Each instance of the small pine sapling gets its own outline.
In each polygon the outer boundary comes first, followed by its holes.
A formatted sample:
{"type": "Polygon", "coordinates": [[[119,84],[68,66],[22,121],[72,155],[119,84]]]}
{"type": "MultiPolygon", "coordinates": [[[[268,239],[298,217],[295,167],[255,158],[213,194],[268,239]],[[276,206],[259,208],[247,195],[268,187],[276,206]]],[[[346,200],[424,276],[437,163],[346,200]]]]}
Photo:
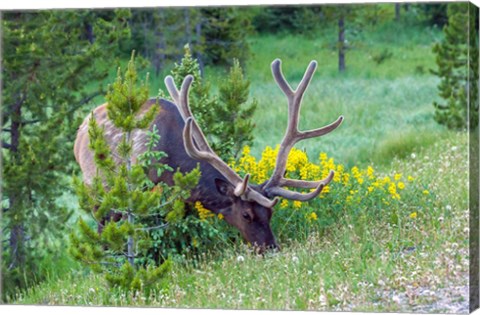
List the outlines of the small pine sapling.
{"type": "Polygon", "coordinates": [[[219,149],[224,158],[230,157],[238,158],[241,151],[244,146],[252,144],[254,124],[252,119],[258,103],[255,99],[248,104],[250,82],[244,77],[239,60],[234,59],[233,65],[230,69],[229,75],[226,81],[220,86],[219,93],[219,99],[221,106],[217,109],[216,114],[219,124],[216,133],[221,145],[219,149]]]}
{"type": "Polygon", "coordinates": [[[153,264],[140,264],[150,248],[150,242],[148,230],[141,218],[159,211],[162,198],[162,191],[154,188],[154,184],[149,181],[145,168],[163,153],[147,151],[143,159],[144,163],[132,163],[132,132],[136,129],[145,129],[150,125],[158,112],[159,106],[153,106],[142,115],[138,115],[142,106],[148,99],[148,78],[137,87],[137,74],[133,53],[124,76],[119,71],[116,81],[109,89],[106,98],[108,102],[107,113],[114,126],[122,130],[122,139],[116,148],[111,148],[105,139],[104,128],[98,125],[95,119],[89,120],[89,148],[93,151],[97,173],[91,185],[82,184],[77,178],[75,182],[80,207],[92,215],[98,223],[108,214],[114,212],[119,219],[107,221],[99,235],[85,220],[79,219],[79,235],[72,233],[70,251],[73,257],[87,265],[95,272],[105,272],[107,281],[113,286],[132,291],[149,290],[165,276],[170,268],[170,263],[167,259],[160,267],[153,264]]]}
{"type": "Polygon", "coordinates": [[[243,146],[251,144],[253,137],[253,130],[254,126],[252,118],[257,105],[255,99],[247,106],[250,82],[244,78],[239,61],[235,59],[231,68],[227,79],[223,85],[221,85],[219,92],[219,97],[211,96],[209,92],[210,86],[200,75],[199,65],[196,59],[193,58],[190,50],[187,44],[185,47],[185,54],[180,64],[175,64],[172,74],[176,82],[182,82],[185,77],[190,74],[194,77],[190,98],[190,105],[197,121],[200,127],[204,132],[213,150],[223,159],[227,160],[237,157],[243,146]]]}

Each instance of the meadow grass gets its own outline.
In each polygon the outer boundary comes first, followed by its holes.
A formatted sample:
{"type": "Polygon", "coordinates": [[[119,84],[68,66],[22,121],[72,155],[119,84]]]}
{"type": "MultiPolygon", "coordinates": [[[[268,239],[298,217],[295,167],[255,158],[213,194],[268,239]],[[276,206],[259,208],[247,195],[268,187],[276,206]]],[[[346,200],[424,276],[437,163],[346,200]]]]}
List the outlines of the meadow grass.
{"type": "MultiPolygon", "coordinates": [[[[205,254],[192,261],[177,263],[169,277],[169,288],[165,291],[153,293],[148,296],[129,294],[110,289],[103,279],[97,275],[82,273],[81,269],[73,272],[63,279],[42,284],[16,296],[12,302],[22,304],[148,306],[194,308],[313,310],[396,311],[416,311],[425,304],[431,304],[443,300],[439,290],[468,285],[468,259],[467,136],[462,133],[446,133],[444,137],[425,149],[420,149],[412,156],[402,160],[395,158],[384,170],[386,174],[398,173],[409,174],[416,178],[414,187],[418,191],[428,190],[434,197],[432,203],[421,204],[411,198],[405,198],[399,206],[401,214],[397,225],[370,217],[360,220],[349,219],[348,212],[342,222],[333,226],[321,236],[317,233],[312,233],[303,241],[284,241],[282,251],[261,256],[253,254],[249,248],[243,245],[232,246],[220,255],[205,254]]],[[[385,205],[386,212],[399,211],[385,205]]],[[[434,309],[430,311],[446,311],[443,309],[434,309]]]]}
{"type": "MultiPolygon", "coordinates": [[[[395,24],[386,24],[385,28],[374,32],[364,32],[363,38],[355,48],[347,52],[347,73],[339,74],[337,68],[337,53],[326,44],[334,41],[334,30],[325,30],[312,38],[292,35],[276,36],[262,36],[253,39],[251,43],[254,53],[247,66],[247,76],[252,81],[251,94],[259,103],[254,119],[256,125],[255,132],[255,140],[252,150],[258,156],[265,146],[274,146],[280,142],[286,127],[287,111],[286,98],[276,85],[271,75],[270,64],[274,58],[281,58],[283,62],[283,72],[294,89],[299,82],[310,60],[318,60],[318,67],[303,101],[299,126],[302,130],[320,127],[333,121],[340,115],[345,115],[344,123],[335,131],[319,139],[308,140],[299,144],[299,148],[306,149],[310,156],[318,156],[319,152],[323,151],[350,166],[369,162],[382,162],[375,159],[384,157],[375,153],[383,143],[396,137],[405,139],[407,134],[416,134],[442,132],[443,128],[436,124],[433,119],[434,109],[431,102],[438,99],[437,85],[440,81],[428,71],[435,68],[431,45],[441,37],[440,32],[434,29],[403,27],[399,30],[395,24]],[[371,57],[385,49],[391,50],[394,56],[377,66],[371,57]]],[[[416,141],[414,145],[422,145],[421,141],[416,141]]]]}

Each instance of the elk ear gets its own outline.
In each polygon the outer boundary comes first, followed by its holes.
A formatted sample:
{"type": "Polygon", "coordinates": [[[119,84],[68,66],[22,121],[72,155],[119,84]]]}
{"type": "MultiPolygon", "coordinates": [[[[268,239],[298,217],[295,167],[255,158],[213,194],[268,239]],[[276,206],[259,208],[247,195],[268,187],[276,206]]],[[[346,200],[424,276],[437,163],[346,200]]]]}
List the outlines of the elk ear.
{"type": "Polygon", "coordinates": [[[229,197],[233,197],[234,195],[234,186],[225,181],[221,179],[215,178],[215,182],[216,186],[218,192],[223,195],[229,197]]]}

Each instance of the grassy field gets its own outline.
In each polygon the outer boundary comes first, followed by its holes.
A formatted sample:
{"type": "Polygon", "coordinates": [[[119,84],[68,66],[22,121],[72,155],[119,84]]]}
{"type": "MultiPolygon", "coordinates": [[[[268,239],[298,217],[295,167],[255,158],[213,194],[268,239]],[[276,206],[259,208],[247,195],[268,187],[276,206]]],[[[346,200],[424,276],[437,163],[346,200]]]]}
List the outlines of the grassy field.
{"type": "MultiPolygon", "coordinates": [[[[149,296],[126,294],[108,288],[102,277],[89,273],[72,263],[72,271],[51,276],[51,280],[20,293],[8,302],[22,304],[74,305],[121,305],[203,308],[384,311],[465,311],[468,274],[468,257],[467,134],[447,132],[433,121],[433,102],[437,97],[438,79],[428,71],[435,66],[431,45],[442,37],[440,30],[390,25],[380,30],[362,33],[347,56],[347,73],[339,75],[336,70],[336,52],[331,48],[335,33],[326,31],[310,38],[299,36],[256,36],[251,39],[252,55],[245,70],[252,83],[251,94],[260,103],[255,117],[256,135],[251,154],[259,157],[266,145],[273,146],[279,142],[286,126],[287,102],[270,75],[270,63],[276,58],[282,58],[286,76],[293,86],[300,80],[309,61],[315,58],[320,65],[304,99],[300,125],[302,129],[313,128],[329,123],[341,115],[346,116],[343,125],[331,134],[298,144],[298,148],[306,150],[309,157],[316,157],[323,151],[348,168],[372,165],[380,175],[407,174],[415,179],[410,190],[415,191],[394,206],[385,205],[378,216],[354,205],[343,214],[342,220],[319,233],[311,233],[304,239],[282,239],[282,251],[257,257],[244,245],[236,244],[221,253],[207,253],[197,260],[176,263],[170,276],[168,289],[149,296]],[[393,56],[378,65],[373,59],[387,49],[393,56]],[[386,220],[391,213],[400,213],[394,224],[386,220]],[[430,202],[422,202],[422,192],[430,202]]],[[[215,87],[224,70],[214,69],[206,74],[215,87]]],[[[162,86],[158,80],[151,86],[162,86]]]]}
{"type": "MultiPolygon", "coordinates": [[[[23,304],[72,305],[124,305],[199,308],[318,310],[391,311],[417,311],[424,310],[425,305],[435,305],[427,311],[442,312],[457,307],[461,310],[465,296],[461,294],[451,296],[452,289],[468,285],[468,228],[466,136],[462,134],[447,133],[445,138],[426,149],[415,152],[415,158],[392,161],[392,169],[419,178],[416,189],[421,190],[426,188],[436,196],[434,204],[429,207],[414,209],[418,214],[415,218],[402,217],[399,227],[382,221],[372,222],[365,228],[359,230],[359,224],[353,221],[346,225],[337,225],[322,237],[314,233],[304,242],[291,242],[284,245],[283,251],[262,257],[254,255],[241,245],[229,249],[215,259],[206,254],[195,263],[177,264],[169,278],[170,288],[162,293],[149,296],[134,296],[110,290],[102,278],[96,275],[74,271],[61,280],[49,282],[33,288],[17,296],[13,302],[23,304]],[[407,247],[390,247],[390,243],[412,244],[407,247]]],[[[408,208],[410,204],[406,201],[401,206],[408,208]]]]}

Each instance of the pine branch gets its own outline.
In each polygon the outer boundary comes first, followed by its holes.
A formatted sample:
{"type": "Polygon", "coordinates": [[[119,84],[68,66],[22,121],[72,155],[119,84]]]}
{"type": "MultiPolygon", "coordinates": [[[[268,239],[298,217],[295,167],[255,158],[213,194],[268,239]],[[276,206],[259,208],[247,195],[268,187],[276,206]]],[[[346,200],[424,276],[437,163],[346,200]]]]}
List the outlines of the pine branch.
{"type": "Polygon", "coordinates": [[[134,229],[137,231],[148,231],[156,229],[162,229],[168,227],[169,224],[167,223],[165,223],[163,224],[151,227],[140,228],[134,229]]]}
{"type": "Polygon", "coordinates": [[[10,150],[12,146],[9,144],[2,141],[2,148],[9,150],[10,150]]]}
{"type": "MultiPolygon", "coordinates": [[[[76,105],[72,107],[65,113],[66,115],[71,114],[80,108],[84,105],[88,103],[94,98],[102,94],[101,92],[97,91],[79,101],[76,105]]],[[[22,125],[34,124],[36,123],[43,122],[47,120],[51,119],[51,117],[48,117],[44,119],[40,119],[28,120],[22,121],[22,125]]]]}

